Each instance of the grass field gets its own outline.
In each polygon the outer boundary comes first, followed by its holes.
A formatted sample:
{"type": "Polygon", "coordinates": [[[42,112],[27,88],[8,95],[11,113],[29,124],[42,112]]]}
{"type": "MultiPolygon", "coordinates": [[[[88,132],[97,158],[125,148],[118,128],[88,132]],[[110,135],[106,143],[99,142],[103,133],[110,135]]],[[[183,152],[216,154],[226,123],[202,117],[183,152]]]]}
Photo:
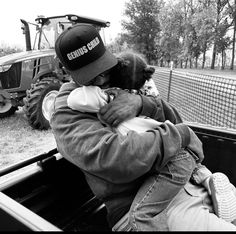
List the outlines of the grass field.
{"type": "MultiPolygon", "coordinates": [[[[186,68],[188,69],[182,68],[174,68],[173,70],[184,72],[197,73],[208,75],[218,76],[222,77],[235,78],[236,80],[236,68],[235,66],[235,70],[226,69],[224,70],[216,69],[212,69],[208,68],[204,69],[198,68],[200,69],[192,69],[186,68]]],[[[165,69],[170,70],[170,68],[162,68],[165,69]]]]}
{"type": "Polygon", "coordinates": [[[0,120],[0,135],[1,133],[0,142],[0,169],[9,165],[25,159],[46,152],[51,149],[56,147],[55,141],[51,130],[44,131],[40,131],[32,129],[29,125],[25,116],[21,107],[13,116],[6,118],[0,120]]]}
{"type": "Polygon", "coordinates": [[[223,77],[234,78],[236,79],[236,68],[235,66],[235,70],[231,70],[227,69],[223,70],[217,69],[199,69],[201,68],[197,69],[183,69],[177,68],[174,70],[185,72],[199,73],[208,75],[219,76],[223,77]]]}

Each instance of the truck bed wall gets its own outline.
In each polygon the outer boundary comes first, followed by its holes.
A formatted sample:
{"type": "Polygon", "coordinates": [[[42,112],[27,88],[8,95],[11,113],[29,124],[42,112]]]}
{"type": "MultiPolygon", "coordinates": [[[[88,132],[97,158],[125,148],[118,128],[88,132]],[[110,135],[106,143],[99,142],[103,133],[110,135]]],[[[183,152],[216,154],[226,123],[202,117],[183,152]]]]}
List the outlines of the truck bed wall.
{"type": "Polygon", "coordinates": [[[189,125],[195,132],[203,143],[203,147],[205,156],[205,158],[202,163],[208,167],[212,172],[222,172],[226,174],[229,178],[231,182],[236,186],[236,131],[234,130],[217,129],[212,127],[204,126],[200,127],[197,125],[189,125]]]}

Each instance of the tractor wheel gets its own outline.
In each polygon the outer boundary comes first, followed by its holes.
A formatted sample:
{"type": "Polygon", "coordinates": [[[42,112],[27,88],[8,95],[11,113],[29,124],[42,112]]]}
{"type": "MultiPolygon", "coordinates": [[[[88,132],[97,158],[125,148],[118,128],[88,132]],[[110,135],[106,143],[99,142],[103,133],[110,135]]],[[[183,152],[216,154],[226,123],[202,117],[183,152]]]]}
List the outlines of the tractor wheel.
{"type": "Polygon", "coordinates": [[[0,94],[0,118],[4,118],[10,116],[14,114],[17,109],[18,111],[18,107],[13,106],[11,101],[10,96],[7,92],[3,91],[0,94]]]}
{"type": "Polygon", "coordinates": [[[36,83],[31,85],[32,86],[30,90],[27,90],[27,94],[25,98],[24,99],[24,108],[23,108],[26,115],[30,124],[34,129],[45,130],[46,130],[50,128],[49,119],[50,121],[51,111],[51,107],[61,85],[61,82],[54,77],[46,77],[36,83]]]}

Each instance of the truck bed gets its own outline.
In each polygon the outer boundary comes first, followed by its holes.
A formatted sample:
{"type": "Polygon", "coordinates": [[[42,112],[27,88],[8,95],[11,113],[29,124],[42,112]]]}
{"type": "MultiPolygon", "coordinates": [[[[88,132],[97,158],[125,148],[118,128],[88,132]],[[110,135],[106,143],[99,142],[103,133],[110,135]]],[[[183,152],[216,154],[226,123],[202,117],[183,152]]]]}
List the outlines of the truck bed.
{"type": "Polygon", "coordinates": [[[57,231],[61,230],[66,231],[104,231],[109,230],[106,220],[106,211],[103,203],[96,198],[91,191],[88,186],[81,171],[75,166],[57,154],[53,154],[58,150],[55,149],[46,154],[40,156],[45,159],[39,161],[36,165],[32,165],[26,166],[25,170],[19,175],[13,176],[13,178],[8,178],[6,182],[1,184],[0,203],[0,220],[5,220],[0,222],[0,231],[24,231],[28,230],[39,231],[57,231]],[[44,219],[38,222],[38,216],[44,219]],[[30,211],[25,213],[25,208],[30,211]]]}
{"type": "MultiPolygon", "coordinates": [[[[11,166],[0,171],[0,231],[110,231],[106,219],[106,210],[102,202],[95,197],[89,188],[80,169],[67,161],[57,152],[57,148],[45,153],[11,166]]],[[[222,171],[229,177],[231,182],[236,186],[236,158],[235,154],[236,150],[236,131],[223,129],[218,129],[207,126],[189,123],[189,125],[197,134],[203,143],[205,155],[205,159],[203,163],[213,172],[222,171]]]]}

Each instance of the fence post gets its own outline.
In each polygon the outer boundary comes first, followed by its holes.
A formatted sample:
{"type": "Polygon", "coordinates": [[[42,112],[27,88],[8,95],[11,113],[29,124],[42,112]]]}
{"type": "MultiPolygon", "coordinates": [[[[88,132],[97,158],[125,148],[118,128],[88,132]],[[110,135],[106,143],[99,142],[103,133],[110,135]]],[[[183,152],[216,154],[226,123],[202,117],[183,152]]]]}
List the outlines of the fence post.
{"type": "Polygon", "coordinates": [[[170,94],[171,85],[172,75],[173,65],[173,61],[171,61],[170,66],[170,73],[169,80],[168,91],[167,102],[169,102],[170,94]]]}

